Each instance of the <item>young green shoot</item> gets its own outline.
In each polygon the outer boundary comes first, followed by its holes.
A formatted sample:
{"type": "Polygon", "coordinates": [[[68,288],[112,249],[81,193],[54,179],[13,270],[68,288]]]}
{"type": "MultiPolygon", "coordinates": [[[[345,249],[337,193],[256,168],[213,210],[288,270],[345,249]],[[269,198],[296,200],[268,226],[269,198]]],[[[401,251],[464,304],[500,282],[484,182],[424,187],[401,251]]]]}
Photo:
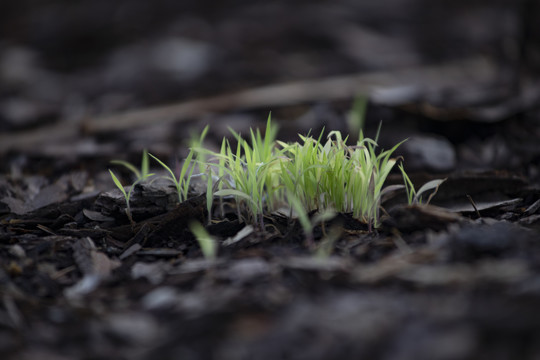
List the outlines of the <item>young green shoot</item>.
{"type": "Polygon", "coordinates": [[[158,162],[170,175],[163,177],[169,180],[173,183],[176,189],[178,195],[178,199],[180,203],[187,200],[188,196],[190,181],[192,175],[195,167],[193,166],[192,161],[194,153],[192,148],[191,149],[182,166],[178,177],[176,177],[175,173],[163,162],[155,156],[151,154],[148,155],[158,162]]]}
{"type": "Polygon", "coordinates": [[[441,184],[445,182],[448,178],[440,179],[436,179],[429,181],[420,187],[418,191],[416,191],[414,185],[409,177],[405,171],[402,163],[398,165],[398,166],[402,174],[404,181],[408,204],[410,205],[417,204],[422,204],[423,200],[422,195],[430,190],[431,192],[426,201],[426,204],[429,204],[438,191],[441,184]]]}
{"type": "Polygon", "coordinates": [[[351,111],[348,113],[347,121],[349,133],[356,134],[360,134],[365,125],[365,120],[367,109],[368,101],[367,97],[363,96],[359,96],[354,100],[351,111]]]}
{"type": "Polygon", "coordinates": [[[213,180],[211,165],[207,159],[210,152],[204,149],[203,143],[209,129],[209,125],[206,125],[199,136],[192,134],[189,143],[190,149],[196,153],[196,160],[194,161],[197,165],[199,173],[190,177],[203,176],[206,178],[206,204],[208,216],[208,224],[210,224],[212,220],[212,212],[213,198],[215,190],[213,180]]]}
{"type": "Polygon", "coordinates": [[[323,232],[323,237],[320,241],[315,253],[315,257],[325,259],[329,257],[332,253],[334,246],[335,242],[339,239],[342,233],[342,228],[339,226],[332,226],[328,232],[323,232]]]}
{"type": "Polygon", "coordinates": [[[194,221],[189,223],[189,228],[195,237],[200,247],[204,257],[207,260],[212,261],[216,259],[218,246],[217,242],[207,231],[203,225],[198,222],[194,221]]]}
{"type": "Polygon", "coordinates": [[[149,172],[149,165],[148,152],[146,148],[143,151],[141,162],[141,170],[137,169],[134,165],[126,161],[122,160],[112,160],[111,163],[123,166],[135,174],[136,180],[142,179],[140,180],[145,179],[151,176],[149,172]]]}
{"type": "Polygon", "coordinates": [[[117,187],[123,194],[126,202],[126,207],[125,211],[131,224],[134,225],[135,223],[133,219],[130,204],[131,195],[133,190],[137,184],[149,177],[155,175],[147,172],[144,177],[140,177],[132,184],[127,192],[122,184],[113,171],[109,169],[110,174],[113,181],[117,187]]]}
{"type": "Polygon", "coordinates": [[[197,154],[197,161],[199,174],[205,173],[205,165],[207,162],[207,151],[199,151],[204,149],[203,143],[209,129],[209,125],[206,125],[203,129],[200,135],[191,134],[189,142],[189,148],[196,150],[197,154]]]}
{"type": "Polygon", "coordinates": [[[299,199],[294,195],[289,193],[288,200],[291,206],[291,213],[293,209],[297,216],[299,222],[304,232],[306,245],[308,248],[313,249],[314,247],[314,237],[313,230],[315,226],[326,221],[330,220],[336,216],[335,212],[331,209],[327,209],[321,212],[316,213],[311,219],[308,214],[305,207],[304,207],[299,199]]]}
{"type": "Polygon", "coordinates": [[[206,202],[208,218],[208,224],[211,224],[212,218],[212,209],[214,193],[214,186],[210,168],[209,168],[206,174],[207,181],[206,192],[206,202]]]}
{"type": "Polygon", "coordinates": [[[122,184],[115,174],[109,169],[110,174],[113,181],[117,187],[123,194],[126,202],[126,214],[132,226],[134,222],[132,215],[130,204],[131,195],[135,185],[141,182],[154,175],[154,174],[149,172],[149,167],[148,152],[144,148],[141,163],[141,170],[137,169],[134,165],[126,161],[120,160],[112,160],[111,163],[121,165],[128,169],[134,174],[136,179],[132,184],[127,192],[122,184]]]}
{"type": "Polygon", "coordinates": [[[414,185],[409,177],[405,171],[405,170],[402,163],[401,162],[398,166],[399,170],[401,171],[404,182],[405,189],[407,196],[407,201],[409,205],[413,205],[412,204],[417,202],[416,193],[416,191],[414,185]]]}

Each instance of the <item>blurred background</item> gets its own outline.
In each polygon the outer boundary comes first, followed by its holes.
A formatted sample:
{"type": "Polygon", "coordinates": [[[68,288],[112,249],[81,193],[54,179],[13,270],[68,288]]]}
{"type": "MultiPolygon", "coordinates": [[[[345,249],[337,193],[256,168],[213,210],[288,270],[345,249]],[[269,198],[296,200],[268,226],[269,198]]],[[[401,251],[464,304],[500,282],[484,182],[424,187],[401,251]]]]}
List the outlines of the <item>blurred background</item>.
{"type": "Polygon", "coordinates": [[[464,159],[467,166],[520,167],[538,158],[537,135],[540,59],[540,4],[533,0],[466,0],[294,1],[237,1],[109,0],[53,1],[20,0],[0,3],[0,155],[3,172],[10,172],[15,164],[31,164],[33,159],[71,159],[71,165],[84,158],[138,156],[144,147],[162,154],[181,154],[187,136],[209,122],[216,140],[226,133],[226,124],[241,130],[265,121],[270,110],[281,125],[284,138],[324,126],[347,131],[345,116],[358,95],[368,98],[367,127],[376,127],[380,119],[388,124],[388,142],[411,135],[428,133],[436,148],[447,147],[459,159],[434,170],[452,171],[464,159]],[[528,144],[527,158],[509,159],[515,151],[511,143],[528,144]],[[277,88],[265,93],[257,90],[286,83],[305,85],[298,88],[277,88]],[[510,129],[516,134],[511,142],[498,138],[510,129]],[[509,153],[492,160],[494,149],[509,153]],[[338,77],[339,83],[324,82],[338,77]],[[474,144],[463,149],[458,146],[469,143],[474,144]],[[156,107],[162,111],[143,112],[156,107]]]}

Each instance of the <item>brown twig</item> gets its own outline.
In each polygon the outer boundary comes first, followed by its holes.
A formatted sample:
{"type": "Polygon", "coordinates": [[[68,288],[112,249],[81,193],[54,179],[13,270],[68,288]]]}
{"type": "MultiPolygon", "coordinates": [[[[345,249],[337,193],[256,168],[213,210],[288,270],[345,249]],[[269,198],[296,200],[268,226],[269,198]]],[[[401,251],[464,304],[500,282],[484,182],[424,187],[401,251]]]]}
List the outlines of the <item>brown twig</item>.
{"type": "Polygon", "coordinates": [[[141,109],[84,120],[80,123],[65,121],[18,134],[0,134],[0,153],[12,149],[34,148],[39,144],[53,140],[59,141],[72,139],[81,134],[85,135],[130,129],[142,126],[167,124],[185,121],[202,116],[209,113],[229,111],[239,109],[269,108],[309,102],[349,99],[361,94],[368,96],[377,96],[378,91],[396,87],[413,85],[427,91],[435,91],[450,88],[455,88],[469,83],[481,84],[494,80],[498,68],[492,63],[483,58],[473,58],[458,62],[432,66],[422,66],[382,72],[354,74],[265,86],[233,93],[182,102],[174,104],[141,109]]]}

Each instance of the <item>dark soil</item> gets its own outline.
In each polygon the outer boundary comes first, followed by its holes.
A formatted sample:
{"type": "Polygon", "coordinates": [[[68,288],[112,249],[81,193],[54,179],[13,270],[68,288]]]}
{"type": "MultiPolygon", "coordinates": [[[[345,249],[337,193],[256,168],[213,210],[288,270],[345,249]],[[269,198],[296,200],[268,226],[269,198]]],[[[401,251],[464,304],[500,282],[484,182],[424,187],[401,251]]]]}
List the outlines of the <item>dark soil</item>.
{"type": "MultiPolygon", "coordinates": [[[[100,1],[52,1],[41,4],[25,0],[0,6],[0,274],[0,358],[5,359],[435,359],[540,359],[540,113],[538,5],[533,1],[434,2],[430,1],[330,2],[217,3],[206,7],[195,1],[118,2],[100,1]],[[368,226],[344,213],[315,231],[315,247],[328,250],[324,256],[308,245],[299,223],[281,214],[267,214],[263,231],[237,220],[234,202],[226,204],[226,217],[220,217],[217,204],[209,231],[219,242],[218,259],[206,261],[188,226],[189,220],[207,221],[203,194],[194,186],[192,199],[178,205],[175,191],[164,181],[135,187],[132,202],[134,226],[126,219],[124,199],[109,177],[110,167],[128,184],[131,174],[109,161],[120,158],[138,165],[144,148],[175,167],[187,153],[189,136],[211,125],[205,145],[216,150],[229,125],[241,134],[264,124],[269,112],[280,127],[279,139],[293,140],[309,131],[352,130],[347,116],[358,94],[368,97],[365,130],[372,137],[383,120],[380,145],[385,148],[409,137],[397,151],[417,188],[430,180],[447,178],[429,205],[406,206],[404,193],[394,192],[383,200],[382,225],[370,233],[368,226]],[[338,234],[334,243],[324,243],[330,234],[338,234]]],[[[402,183],[401,174],[392,172],[387,184],[402,183]]]]}

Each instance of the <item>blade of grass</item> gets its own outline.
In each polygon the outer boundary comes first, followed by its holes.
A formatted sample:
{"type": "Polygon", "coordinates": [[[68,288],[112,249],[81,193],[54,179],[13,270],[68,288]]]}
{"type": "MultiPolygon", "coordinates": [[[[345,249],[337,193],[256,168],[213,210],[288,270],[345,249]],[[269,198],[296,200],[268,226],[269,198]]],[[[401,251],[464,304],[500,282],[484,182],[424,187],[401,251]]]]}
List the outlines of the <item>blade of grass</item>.
{"type": "Polygon", "coordinates": [[[194,221],[189,223],[189,228],[195,237],[200,247],[202,252],[205,259],[210,260],[215,260],[217,256],[217,250],[218,246],[217,242],[207,231],[199,222],[194,221]]]}

